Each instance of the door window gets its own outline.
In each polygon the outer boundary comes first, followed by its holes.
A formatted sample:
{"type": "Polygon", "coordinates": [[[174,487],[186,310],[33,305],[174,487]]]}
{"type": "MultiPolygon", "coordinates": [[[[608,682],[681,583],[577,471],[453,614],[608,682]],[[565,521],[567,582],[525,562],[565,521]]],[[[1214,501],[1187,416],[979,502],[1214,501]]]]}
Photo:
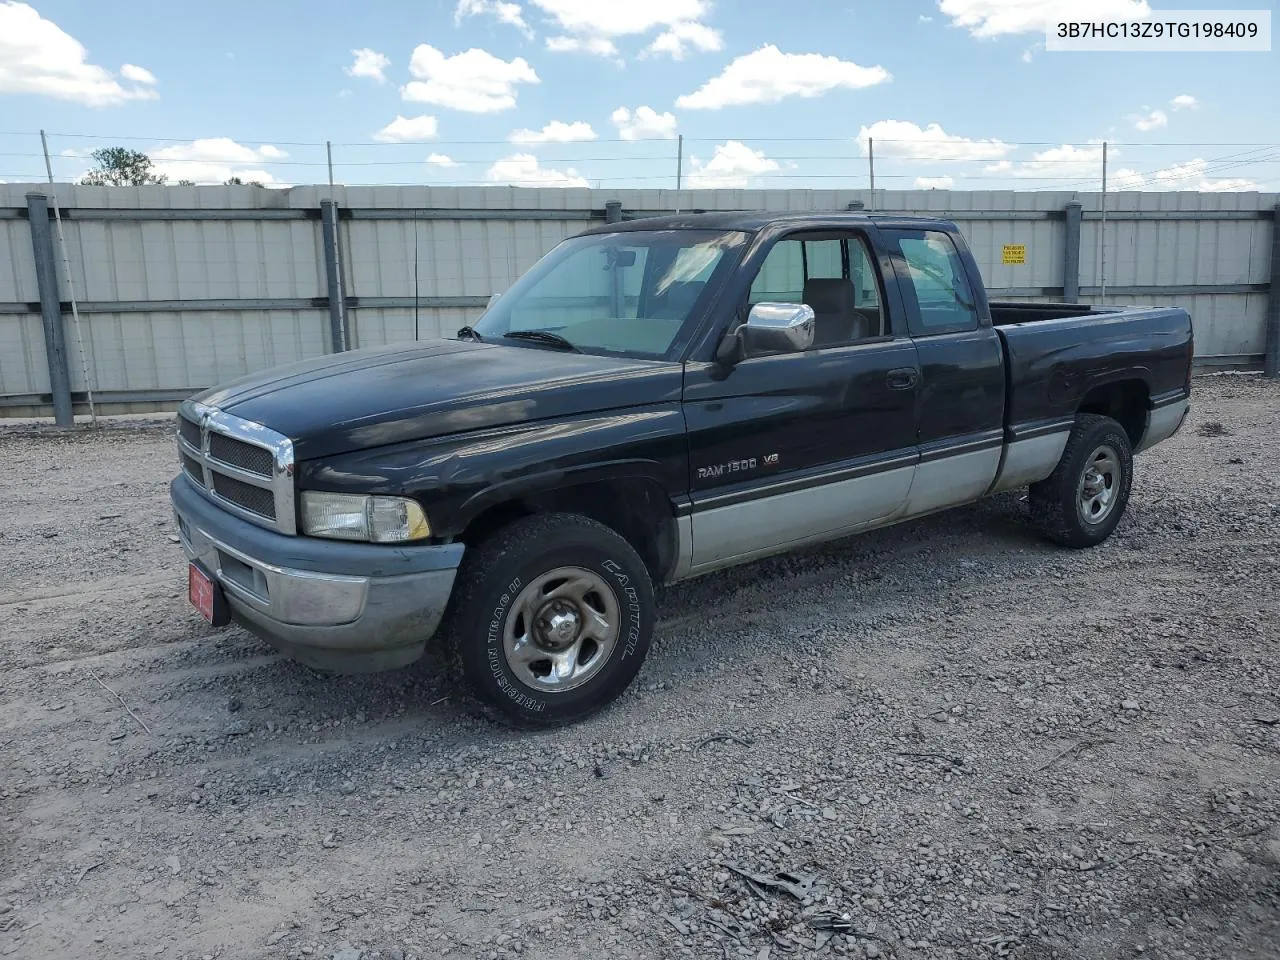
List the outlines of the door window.
{"type": "Polygon", "coordinates": [[[880,336],[885,329],[876,270],[865,241],[861,237],[824,234],[819,237],[800,235],[781,239],[770,249],[751,286],[749,301],[751,305],[763,302],[805,303],[815,310],[817,332],[813,348],[827,347],[880,336]]]}
{"type": "Polygon", "coordinates": [[[926,335],[973,330],[977,329],[979,318],[976,300],[957,248],[949,235],[940,231],[895,231],[894,235],[906,264],[911,289],[918,304],[920,335],[926,335]]]}

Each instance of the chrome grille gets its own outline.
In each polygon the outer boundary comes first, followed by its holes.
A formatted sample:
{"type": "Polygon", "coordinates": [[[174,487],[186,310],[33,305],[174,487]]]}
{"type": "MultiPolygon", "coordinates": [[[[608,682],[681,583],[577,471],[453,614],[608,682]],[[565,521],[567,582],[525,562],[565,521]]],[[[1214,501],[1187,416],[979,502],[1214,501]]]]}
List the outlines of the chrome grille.
{"type": "Polygon", "coordinates": [[[213,459],[265,477],[273,476],[274,456],[271,450],[246,443],[219,433],[210,433],[208,455],[213,459]]]}
{"type": "Polygon", "coordinates": [[[291,535],[297,533],[293,478],[293,447],[289,439],[259,424],[233,416],[215,408],[187,400],[180,409],[177,425],[177,439],[182,469],[219,506],[254,523],[291,535]]]}
{"type": "Polygon", "coordinates": [[[185,452],[180,453],[182,464],[184,470],[192,480],[201,486],[205,486],[205,482],[202,464],[196,459],[185,452]]]}
{"type": "Polygon", "coordinates": [[[274,522],[276,515],[275,498],[272,490],[252,485],[220,473],[214,472],[212,476],[212,489],[219,496],[228,501],[274,522]]]}
{"type": "Polygon", "coordinates": [[[179,435],[192,447],[199,449],[202,443],[200,426],[183,417],[179,417],[178,422],[178,427],[179,435]]]}

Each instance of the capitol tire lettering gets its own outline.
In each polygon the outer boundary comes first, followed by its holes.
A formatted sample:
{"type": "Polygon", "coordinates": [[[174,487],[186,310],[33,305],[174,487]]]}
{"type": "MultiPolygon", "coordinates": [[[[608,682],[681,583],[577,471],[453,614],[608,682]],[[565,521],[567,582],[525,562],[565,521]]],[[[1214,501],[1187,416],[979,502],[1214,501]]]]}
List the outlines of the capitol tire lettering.
{"type": "MultiPolygon", "coordinates": [[[[455,581],[455,596],[447,626],[449,641],[471,691],[515,726],[544,727],[575,722],[603,708],[625,691],[640,670],[649,648],[655,616],[653,584],[648,570],[634,547],[615,530],[587,517],[557,512],[524,517],[501,528],[467,550],[455,581]],[[599,666],[563,689],[549,689],[544,677],[531,676],[527,658],[520,660],[517,639],[529,633],[523,618],[540,609],[539,586],[565,567],[594,573],[603,605],[591,595],[581,602],[600,606],[607,614],[609,640],[599,666]]],[[[579,611],[585,619],[590,610],[579,611]]]]}

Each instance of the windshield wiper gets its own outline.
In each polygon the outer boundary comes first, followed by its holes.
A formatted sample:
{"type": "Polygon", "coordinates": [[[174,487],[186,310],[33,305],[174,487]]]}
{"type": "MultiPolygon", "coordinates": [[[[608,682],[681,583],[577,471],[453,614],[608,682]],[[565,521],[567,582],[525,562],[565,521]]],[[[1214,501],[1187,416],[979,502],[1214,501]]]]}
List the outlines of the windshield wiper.
{"type": "Polygon", "coordinates": [[[504,333],[503,338],[514,339],[522,339],[557,347],[563,350],[575,352],[581,352],[577,346],[563,336],[547,330],[518,330],[504,333]]]}
{"type": "Polygon", "coordinates": [[[460,328],[456,333],[457,340],[471,340],[475,342],[483,342],[481,335],[472,327],[468,325],[460,328]]]}

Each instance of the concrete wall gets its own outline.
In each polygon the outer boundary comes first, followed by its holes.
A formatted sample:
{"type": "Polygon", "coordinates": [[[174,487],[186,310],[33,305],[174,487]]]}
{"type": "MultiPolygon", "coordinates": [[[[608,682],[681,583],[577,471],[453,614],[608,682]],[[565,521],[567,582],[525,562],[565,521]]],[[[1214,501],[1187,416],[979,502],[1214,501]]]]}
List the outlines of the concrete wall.
{"type": "MultiPolygon", "coordinates": [[[[71,381],[78,404],[88,379],[109,410],[151,409],[202,388],[258,369],[316,355],[332,349],[320,204],[328,187],[301,187],[280,191],[248,187],[90,187],[58,185],[71,278],[81,315],[78,333],[71,317],[61,249],[56,249],[71,381]]],[[[502,291],[555,243],[604,218],[607,201],[620,201],[625,216],[696,209],[843,210],[856,200],[867,209],[940,215],[958,220],[994,296],[1009,299],[1063,299],[1069,231],[1064,211],[1072,200],[1081,203],[1078,280],[1082,302],[1102,299],[1101,196],[1066,192],[834,191],[696,191],[390,187],[338,187],[333,196],[342,211],[339,230],[348,343],[356,347],[447,335],[478,316],[490,294],[502,291]],[[1026,244],[1026,265],[1002,264],[1003,244],[1026,244]],[[419,304],[415,330],[415,266],[419,304]]],[[[1106,277],[1108,303],[1182,304],[1192,312],[1201,363],[1260,363],[1270,286],[1275,193],[1115,193],[1107,198],[1106,277]]],[[[50,387],[26,202],[27,192],[50,193],[49,185],[0,184],[0,416],[49,413],[50,387]]]]}

